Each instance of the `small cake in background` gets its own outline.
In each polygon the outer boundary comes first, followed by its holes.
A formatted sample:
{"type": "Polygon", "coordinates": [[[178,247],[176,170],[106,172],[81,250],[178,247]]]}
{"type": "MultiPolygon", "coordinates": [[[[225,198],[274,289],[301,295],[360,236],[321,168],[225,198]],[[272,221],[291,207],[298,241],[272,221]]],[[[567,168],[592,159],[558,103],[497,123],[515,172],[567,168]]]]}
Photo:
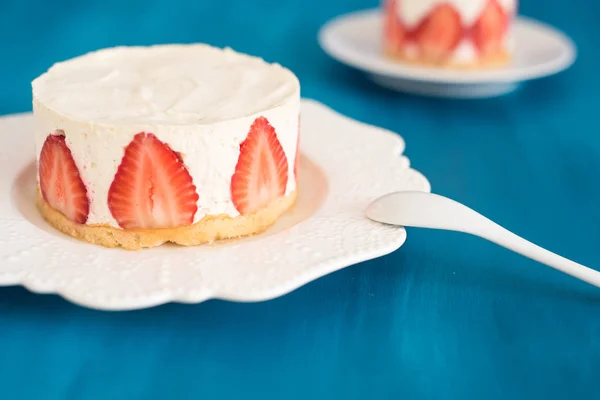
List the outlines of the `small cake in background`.
{"type": "Polygon", "coordinates": [[[385,55],[390,58],[422,65],[463,68],[484,68],[504,65],[511,60],[513,44],[511,28],[517,9],[517,0],[383,0],[384,20],[383,44],[385,55]]]}

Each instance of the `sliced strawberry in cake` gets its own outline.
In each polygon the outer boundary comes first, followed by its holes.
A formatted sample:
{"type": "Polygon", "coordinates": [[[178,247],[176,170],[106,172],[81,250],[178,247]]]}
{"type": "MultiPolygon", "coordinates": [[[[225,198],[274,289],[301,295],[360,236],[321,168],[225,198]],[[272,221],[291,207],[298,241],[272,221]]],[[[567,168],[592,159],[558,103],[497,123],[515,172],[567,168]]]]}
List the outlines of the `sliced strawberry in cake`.
{"type": "Polygon", "coordinates": [[[296,147],[296,151],[294,163],[294,174],[296,185],[297,183],[298,172],[300,157],[300,117],[299,115],[298,122],[298,133],[296,147]]]}
{"type": "Polygon", "coordinates": [[[64,135],[56,134],[51,134],[46,139],[42,147],[39,159],[39,180],[42,197],[52,208],[59,211],[69,219],[83,225],[87,220],[89,212],[89,201],[86,188],[83,182],[70,150],[66,143],[64,135]]]}
{"type": "Polygon", "coordinates": [[[142,228],[146,229],[157,228],[169,228],[192,224],[197,208],[198,195],[194,183],[179,154],[174,151],[166,144],[162,142],[152,133],[138,133],[126,148],[124,156],[109,190],[108,197],[108,205],[111,213],[121,227],[127,229],[142,228]]]}
{"type": "Polygon", "coordinates": [[[430,61],[437,62],[445,60],[454,50],[460,42],[463,36],[463,31],[460,14],[456,11],[454,7],[448,4],[441,4],[434,9],[423,21],[417,28],[415,32],[416,41],[419,49],[420,57],[430,61]]]}
{"type": "Polygon", "coordinates": [[[245,215],[255,212],[269,205],[272,201],[285,194],[288,178],[288,161],[275,131],[266,118],[260,117],[254,121],[246,138],[240,145],[240,153],[231,184],[231,193],[233,204],[240,214],[245,215]]]}
{"type": "Polygon", "coordinates": [[[397,0],[384,0],[385,17],[384,24],[384,45],[386,50],[393,53],[401,50],[405,37],[405,31],[397,16],[396,9],[396,4],[397,0]]]}
{"type": "Polygon", "coordinates": [[[497,54],[504,46],[503,42],[508,28],[509,17],[497,0],[490,0],[487,4],[478,20],[473,27],[472,32],[473,40],[481,56],[487,56],[497,54]]]}

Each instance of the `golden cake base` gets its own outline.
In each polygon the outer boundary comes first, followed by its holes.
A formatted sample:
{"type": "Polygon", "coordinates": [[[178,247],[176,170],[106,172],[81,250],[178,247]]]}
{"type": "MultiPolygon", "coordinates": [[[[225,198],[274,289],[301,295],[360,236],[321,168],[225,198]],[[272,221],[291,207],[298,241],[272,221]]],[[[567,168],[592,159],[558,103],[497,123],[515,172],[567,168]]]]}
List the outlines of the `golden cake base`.
{"type": "Polygon", "coordinates": [[[41,214],[48,223],[64,233],[80,240],[109,248],[122,248],[128,250],[138,250],[158,246],[165,243],[170,242],[185,246],[193,246],[213,242],[217,240],[235,238],[261,233],[276,222],[278,218],[294,205],[297,195],[297,191],[274,201],[268,206],[250,215],[232,217],[225,215],[207,216],[192,225],[173,228],[155,229],[138,229],[128,230],[116,228],[105,225],[90,225],[78,224],[70,220],[60,212],[52,208],[43,198],[38,188],[37,195],[37,206],[41,214]]]}
{"type": "Polygon", "coordinates": [[[512,59],[512,55],[506,51],[502,51],[490,56],[482,57],[475,61],[471,62],[461,62],[447,61],[437,62],[420,58],[409,57],[400,52],[384,50],[385,57],[393,61],[406,63],[418,66],[433,68],[472,70],[482,70],[500,67],[507,65],[512,59]]]}

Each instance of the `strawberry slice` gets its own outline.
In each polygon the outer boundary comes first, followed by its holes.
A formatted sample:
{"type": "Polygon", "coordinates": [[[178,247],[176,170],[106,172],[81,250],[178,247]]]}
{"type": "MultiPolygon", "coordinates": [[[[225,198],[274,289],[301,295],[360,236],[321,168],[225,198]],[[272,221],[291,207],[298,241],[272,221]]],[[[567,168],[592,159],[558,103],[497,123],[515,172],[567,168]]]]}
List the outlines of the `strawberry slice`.
{"type": "Polygon", "coordinates": [[[405,38],[405,33],[402,25],[398,19],[396,9],[396,0],[384,0],[384,45],[386,50],[393,53],[398,52],[401,48],[405,38]]]}
{"type": "Polygon", "coordinates": [[[233,204],[240,214],[244,215],[252,213],[265,207],[277,198],[285,194],[288,178],[288,161],[275,131],[266,118],[258,117],[253,123],[246,138],[240,145],[240,153],[231,184],[231,193],[233,204]]]}
{"type": "Polygon", "coordinates": [[[487,4],[473,28],[472,34],[473,40],[482,57],[493,55],[501,50],[503,43],[503,39],[508,27],[509,16],[505,12],[499,3],[495,0],[490,0],[487,4]]]}
{"type": "Polygon", "coordinates": [[[89,212],[89,200],[87,196],[87,190],[81,178],[71,152],[66,143],[64,135],[56,134],[51,134],[46,139],[42,147],[39,160],[39,179],[42,196],[47,203],[54,209],[59,211],[72,221],[83,225],[87,220],[89,212]]]}
{"type": "Polygon", "coordinates": [[[423,21],[417,28],[415,34],[421,57],[432,62],[440,62],[450,55],[460,42],[463,36],[463,32],[460,14],[450,4],[441,4],[434,9],[423,21]]]}
{"type": "Polygon", "coordinates": [[[298,129],[297,142],[295,159],[294,164],[294,175],[296,184],[297,184],[298,170],[299,166],[300,154],[300,117],[299,115],[298,122],[298,129]]]}
{"type": "Polygon", "coordinates": [[[141,132],[137,134],[125,149],[124,155],[108,193],[108,205],[111,213],[121,227],[125,229],[146,228],[144,229],[169,228],[191,224],[197,209],[197,201],[199,197],[191,176],[187,170],[179,154],[174,151],[166,144],[160,141],[154,134],[141,132]]]}

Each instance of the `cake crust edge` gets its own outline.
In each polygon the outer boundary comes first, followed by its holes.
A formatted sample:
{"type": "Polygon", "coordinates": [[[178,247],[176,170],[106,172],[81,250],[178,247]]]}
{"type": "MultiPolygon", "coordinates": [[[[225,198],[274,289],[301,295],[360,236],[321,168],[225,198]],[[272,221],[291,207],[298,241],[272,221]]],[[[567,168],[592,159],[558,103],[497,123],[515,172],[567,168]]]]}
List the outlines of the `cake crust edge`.
{"type": "Polygon", "coordinates": [[[423,58],[415,57],[408,57],[403,51],[391,51],[388,49],[384,49],[384,54],[386,58],[392,61],[405,63],[416,66],[424,67],[448,69],[467,70],[482,70],[498,68],[505,66],[511,62],[513,58],[511,53],[507,52],[506,50],[502,50],[492,55],[484,57],[479,57],[478,59],[468,62],[464,62],[448,60],[437,62],[431,61],[423,58]]]}
{"type": "Polygon", "coordinates": [[[295,204],[297,197],[297,190],[283,197],[278,198],[266,207],[252,214],[233,217],[226,215],[208,215],[192,225],[158,229],[133,229],[127,230],[104,225],[88,225],[75,223],[60,212],[54,209],[44,200],[38,186],[36,204],[40,213],[47,222],[55,228],[68,235],[85,242],[109,248],[120,248],[133,251],[159,246],[168,242],[186,246],[195,246],[214,242],[223,239],[230,239],[253,235],[261,233],[274,224],[277,220],[281,216],[295,204]]]}

